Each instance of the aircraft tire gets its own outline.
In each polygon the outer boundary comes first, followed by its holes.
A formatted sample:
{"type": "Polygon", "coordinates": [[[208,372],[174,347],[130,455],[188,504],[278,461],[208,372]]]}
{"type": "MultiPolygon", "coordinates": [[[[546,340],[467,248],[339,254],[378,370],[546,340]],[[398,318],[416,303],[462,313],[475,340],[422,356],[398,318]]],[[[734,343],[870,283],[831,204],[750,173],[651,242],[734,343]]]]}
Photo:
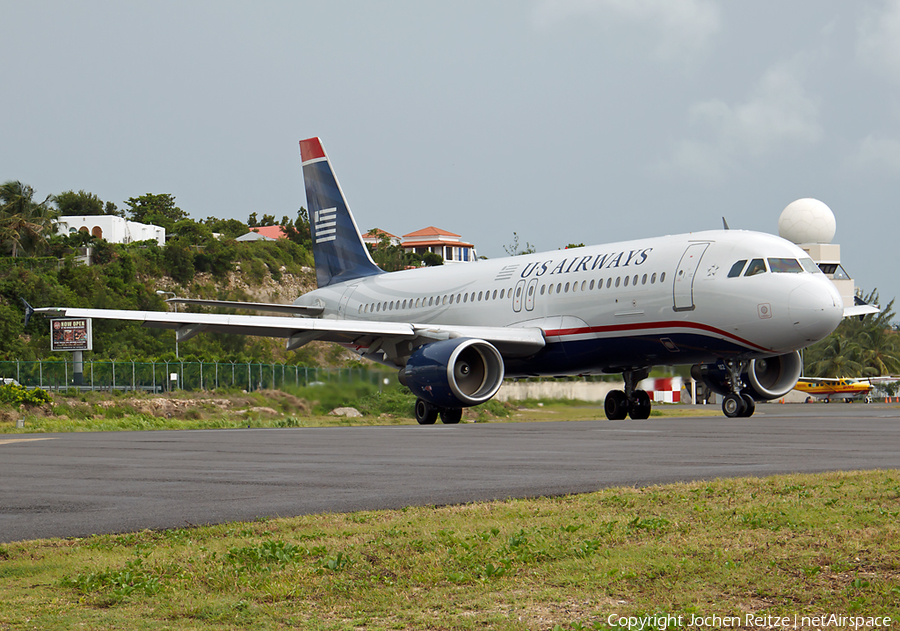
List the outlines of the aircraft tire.
{"type": "Polygon", "coordinates": [[[612,390],[606,395],[604,406],[605,414],[609,420],[624,420],[628,414],[629,410],[629,402],[623,390],[612,390]]]}
{"type": "Polygon", "coordinates": [[[423,399],[420,398],[416,400],[415,409],[415,417],[419,425],[430,425],[435,424],[438,414],[438,409],[423,399]]]}
{"type": "Polygon", "coordinates": [[[754,414],[755,410],[755,401],[751,395],[742,393],[740,396],[744,402],[745,408],[743,412],[740,416],[743,417],[750,417],[754,414]]]}
{"type": "Polygon", "coordinates": [[[459,424],[461,420],[463,410],[460,408],[442,408],[440,411],[441,420],[443,424],[459,424]]]}
{"type": "Polygon", "coordinates": [[[734,418],[742,416],[742,414],[746,407],[746,403],[739,394],[730,393],[724,399],[722,405],[723,412],[727,418],[734,418]]]}
{"type": "Polygon", "coordinates": [[[824,403],[830,403],[831,401],[829,397],[825,397],[827,398],[824,398],[824,403]]]}
{"type": "Polygon", "coordinates": [[[630,406],[629,414],[632,419],[637,420],[643,420],[649,418],[652,408],[652,404],[648,392],[641,390],[634,390],[634,398],[630,406]]]}

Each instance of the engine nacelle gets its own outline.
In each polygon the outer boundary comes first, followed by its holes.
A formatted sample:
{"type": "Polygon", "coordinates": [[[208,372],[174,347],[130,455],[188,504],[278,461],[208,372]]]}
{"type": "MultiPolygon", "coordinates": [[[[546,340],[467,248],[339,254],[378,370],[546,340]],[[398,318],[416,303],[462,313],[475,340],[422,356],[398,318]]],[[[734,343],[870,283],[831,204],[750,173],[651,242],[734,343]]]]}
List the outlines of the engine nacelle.
{"type": "Polygon", "coordinates": [[[401,372],[401,381],[418,397],[438,407],[445,408],[457,408],[474,406],[489,400],[500,389],[504,376],[504,363],[498,350],[491,344],[483,340],[468,338],[455,338],[423,345],[412,354],[401,372]]]}
{"type": "MultiPolygon", "coordinates": [[[[794,352],[768,358],[751,360],[747,371],[741,374],[742,391],[757,400],[770,400],[784,396],[794,388],[802,373],[802,362],[799,352],[794,352]]],[[[728,372],[723,364],[698,364],[691,367],[691,374],[694,379],[703,383],[712,391],[725,396],[731,393],[728,381],[728,372]]]]}

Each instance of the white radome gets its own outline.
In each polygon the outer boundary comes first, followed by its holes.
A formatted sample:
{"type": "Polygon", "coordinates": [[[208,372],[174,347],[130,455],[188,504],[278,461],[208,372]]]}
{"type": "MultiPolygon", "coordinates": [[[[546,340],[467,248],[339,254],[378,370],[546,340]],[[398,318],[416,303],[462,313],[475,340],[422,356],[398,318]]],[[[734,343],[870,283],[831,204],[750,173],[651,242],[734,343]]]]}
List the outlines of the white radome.
{"type": "Polygon", "coordinates": [[[817,243],[824,244],[831,243],[834,237],[836,229],[836,222],[834,214],[826,204],[816,199],[810,198],[802,198],[791,203],[782,211],[778,222],[779,236],[796,244],[808,244],[817,243]]]}

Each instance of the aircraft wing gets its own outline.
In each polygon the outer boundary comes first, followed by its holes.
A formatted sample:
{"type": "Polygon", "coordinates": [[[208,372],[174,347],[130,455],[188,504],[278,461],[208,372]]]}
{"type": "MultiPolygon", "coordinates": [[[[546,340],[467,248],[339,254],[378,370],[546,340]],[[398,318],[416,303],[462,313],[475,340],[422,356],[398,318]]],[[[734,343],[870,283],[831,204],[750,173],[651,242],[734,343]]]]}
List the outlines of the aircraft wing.
{"type": "Polygon", "coordinates": [[[167,299],[166,303],[196,305],[226,308],[230,308],[260,311],[267,311],[285,313],[294,315],[314,317],[320,315],[325,308],[316,306],[308,306],[289,304],[264,303],[197,299],[179,298],[167,299]]]}
{"type": "Polygon", "coordinates": [[[323,319],[298,317],[119,310],[49,307],[34,309],[36,313],[69,317],[137,321],[148,327],[175,330],[178,341],[185,341],[202,332],[211,332],[286,338],[289,351],[314,340],[319,340],[357,346],[373,352],[401,341],[417,341],[423,343],[458,337],[470,337],[492,342],[504,357],[521,357],[534,354],[546,345],[543,330],[535,327],[497,327],[459,326],[401,322],[323,319]]]}

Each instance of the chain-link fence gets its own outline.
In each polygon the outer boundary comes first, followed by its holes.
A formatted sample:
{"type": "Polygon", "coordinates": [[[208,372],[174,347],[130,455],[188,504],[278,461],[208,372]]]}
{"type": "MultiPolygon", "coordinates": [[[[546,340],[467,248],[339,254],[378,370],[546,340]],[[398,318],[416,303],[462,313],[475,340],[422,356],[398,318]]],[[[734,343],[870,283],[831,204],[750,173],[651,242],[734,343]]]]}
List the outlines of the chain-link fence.
{"type": "Polygon", "coordinates": [[[0,383],[13,379],[25,387],[40,387],[46,390],[78,389],[83,390],[139,390],[153,392],[180,390],[212,390],[222,388],[236,388],[248,391],[306,386],[329,382],[351,383],[364,382],[381,385],[392,374],[376,368],[352,368],[330,369],[271,363],[173,362],[144,362],[84,361],[79,367],[74,361],[0,361],[0,383]],[[76,373],[76,366],[82,369],[76,373]]]}

